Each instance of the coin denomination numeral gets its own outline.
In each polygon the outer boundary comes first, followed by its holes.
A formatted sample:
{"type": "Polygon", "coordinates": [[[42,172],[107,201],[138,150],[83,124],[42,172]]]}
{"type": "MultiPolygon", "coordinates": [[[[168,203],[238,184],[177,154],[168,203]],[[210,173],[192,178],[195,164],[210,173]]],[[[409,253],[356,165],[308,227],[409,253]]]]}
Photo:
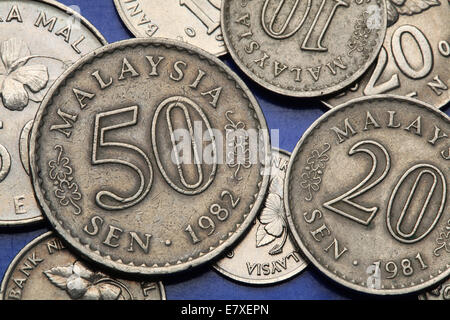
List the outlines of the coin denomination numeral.
{"type": "Polygon", "coordinates": [[[409,25],[403,25],[396,29],[392,36],[391,43],[393,55],[396,62],[399,67],[405,75],[413,79],[419,79],[424,77],[428,75],[432,69],[433,63],[433,56],[432,51],[430,45],[427,40],[423,33],[416,27],[409,25]],[[416,70],[410,66],[405,56],[401,41],[402,37],[405,33],[410,34],[418,45],[421,53],[423,64],[422,69],[416,70]]]}
{"type": "Polygon", "coordinates": [[[138,108],[136,105],[107,112],[103,112],[96,115],[95,120],[94,134],[92,154],[92,165],[102,165],[109,164],[126,166],[136,172],[139,177],[139,188],[132,196],[126,197],[120,196],[113,192],[104,190],[100,191],[96,194],[96,201],[97,205],[104,209],[111,210],[121,210],[132,206],[140,202],[149,192],[152,184],[153,174],[152,166],[148,157],[140,148],[130,144],[119,142],[106,141],[105,136],[108,132],[136,125],[137,124],[138,108]],[[128,150],[127,154],[134,154],[138,156],[141,161],[143,161],[148,172],[148,176],[136,165],[128,161],[120,159],[120,155],[124,150],[128,150]],[[99,154],[100,148],[104,150],[108,149],[109,153],[115,151],[117,152],[117,159],[111,158],[99,159],[99,154]],[[104,126],[104,122],[108,122],[112,124],[104,126]],[[126,118],[121,119],[119,115],[126,118]],[[106,203],[105,198],[109,200],[106,203]]]}
{"type": "MultiPolygon", "coordinates": [[[[203,192],[211,184],[214,179],[217,168],[217,147],[214,138],[211,143],[214,160],[208,173],[208,179],[205,183],[197,142],[194,136],[192,120],[188,109],[192,108],[199,114],[211,137],[214,137],[210,123],[200,107],[191,100],[185,97],[176,96],[165,100],[158,106],[153,119],[152,132],[153,151],[160,171],[168,185],[180,193],[192,195],[203,192]],[[181,110],[187,127],[191,137],[191,144],[194,154],[197,178],[194,183],[188,183],[182,164],[177,152],[173,153],[177,172],[182,186],[175,184],[163,166],[156,138],[156,131],[158,116],[166,106],[166,120],[173,149],[176,152],[176,140],[171,116],[173,111],[177,108],[181,110]]],[[[92,165],[122,165],[131,169],[139,176],[139,188],[132,196],[127,197],[121,196],[111,191],[103,190],[98,192],[96,196],[96,204],[104,209],[113,210],[121,210],[135,205],[144,199],[150,191],[153,180],[153,169],[149,158],[145,152],[138,147],[131,144],[122,142],[106,141],[105,137],[109,132],[136,125],[138,117],[138,106],[131,106],[107,112],[100,113],[95,116],[93,144],[92,151],[92,165]],[[99,155],[102,150],[110,157],[102,160],[99,155]],[[128,160],[120,159],[126,154],[133,159],[134,164],[128,160]],[[111,158],[111,153],[114,153],[116,158],[111,158]]]]}
{"type": "Polygon", "coordinates": [[[11,164],[11,158],[9,153],[6,148],[2,145],[0,145],[0,163],[1,161],[0,168],[0,182],[1,182],[5,179],[8,174],[10,170],[11,164]]]}
{"type": "MultiPolygon", "coordinates": [[[[342,0],[334,0],[334,4],[333,1],[322,0],[321,4],[315,15],[301,46],[301,50],[312,51],[327,51],[328,49],[322,45],[323,38],[336,12],[337,8],[341,6],[348,7],[348,3],[342,0]],[[327,17],[324,17],[323,11],[329,12],[327,17]],[[330,10],[329,5],[333,6],[330,10]],[[317,25],[319,29],[315,30],[317,25]],[[311,41],[313,45],[309,44],[311,41]]],[[[269,22],[267,22],[267,9],[271,0],[266,0],[263,6],[261,20],[263,28],[268,35],[276,39],[285,39],[291,37],[300,30],[310,13],[312,0],[308,0],[305,12],[297,25],[293,30],[286,32],[300,3],[300,0],[295,1],[286,19],[280,29],[277,31],[274,27],[279,17],[280,12],[283,8],[285,4],[286,0],[281,0],[275,10],[269,22]]]]}
{"type": "Polygon", "coordinates": [[[390,169],[390,157],[385,147],[377,142],[370,140],[365,140],[356,144],[350,149],[349,154],[351,156],[357,153],[367,153],[372,159],[372,167],[366,178],[361,181],[358,185],[342,195],[334,199],[324,203],[324,207],[332,211],[364,225],[369,225],[372,220],[375,216],[378,210],[378,207],[374,207],[368,208],[356,203],[352,200],[373,188],[385,178],[390,169]],[[344,204],[351,207],[351,210],[338,209],[337,204],[344,204]],[[382,152],[380,157],[379,152],[375,152],[370,149],[374,147],[382,152]],[[377,170],[379,163],[383,163],[383,167],[382,170],[377,170]],[[383,161],[379,158],[383,157],[383,161]]]}
{"type": "MultiPolygon", "coordinates": [[[[412,79],[419,79],[427,76],[431,71],[433,64],[433,57],[431,47],[423,33],[416,27],[411,25],[410,25],[405,25],[396,29],[391,39],[391,45],[394,58],[397,65],[401,72],[412,79]],[[402,35],[406,33],[412,36],[419,47],[423,63],[423,65],[418,71],[411,67],[405,56],[401,41],[402,35]]],[[[388,60],[386,49],[382,46],[376,66],[366,86],[363,91],[364,95],[372,95],[385,93],[401,86],[397,73],[393,74],[390,79],[381,84],[376,85],[386,67],[388,60]]],[[[446,49],[448,49],[442,41],[439,44],[439,51],[445,56],[446,49]]]]}
{"type": "MultiPolygon", "coordinates": [[[[403,243],[412,243],[420,241],[428,235],[433,229],[442,215],[447,198],[446,179],[442,171],[433,165],[425,164],[417,164],[404,173],[392,191],[387,210],[386,219],[389,232],[397,240],[403,243]],[[427,215],[432,201],[439,204],[437,211],[427,215]],[[418,199],[417,194],[418,189],[425,189],[425,199],[418,199]],[[396,198],[400,194],[407,198],[402,203],[396,198]],[[409,230],[405,232],[405,224],[414,224],[409,230]],[[403,190],[406,186],[411,186],[409,193],[403,190]],[[426,176],[431,177],[432,182],[430,183],[426,176]],[[417,213],[410,208],[417,208],[417,213]],[[422,201],[420,207],[418,201],[422,201]]],[[[385,147],[377,142],[369,140],[364,140],[353,145],[349,152],[349,156],[362,152],[370,155],[372,159],[372,167],[367,177],[351,190],[338,197],[323,204],[324,208],[367,226],[370,224],[379,208],[376,206],[368,208],[354,202],[353,199],[368,191],[385,179],[390,170],[390,157],[385,147]],[[378,150],[376,153],[370,150],[369,146],[376,147],[374,151],[378,150]],[[382,168],[378,168],[379,163],[382,163],[382,168]],[[380,161],[383,157],[385,161],[380,161]],[[382,150],[382,156],[379,155],[382,150]]]]}
{"type": "Polygon", "coordinates": [[[33,125],[33,120],[29,120],[24,126],[21,132],[19,142],[20,160],[21,158],[22,165],[27,175],[30,175],[30,171],[29,152],[28,154],[29,146],[30,132],[33,125]]]}
{"type": "Polygon", "coordinates": [[[220,26],[220,22],[215,21],[211,18],[211,14],[208,14],[208,10],[213,10],[217,11],[221,7],[218,7],[216,1],[206,0],[179,0],[180,6],[185,6],[204,24],[207,28],[207,34],[210,35],[220,26]]]}
{"type": "MultiPolygon", "coordinates": [[[[168,184],[175,190],[181,193],[192,195],[201,193],[211,184],[214,179],[217,168],[217,161],[213,162],[210,174],[203,175],[201,154],[199,154],[199,147],[197,144],[197,140],[194,135],[193,125],[188,109],[193,109],[201,118],[211,137],[213,137],[212,129],[208,119],[200,107],[193,101],[185,97],[178,96],[174,96],[163,101],[158,107],[153,118],[152,131],[152,139],[153,149],[159,170],[168,184]],[[164,161],[161,160],[157,139],[156,129],[159,115],[166,107],[165,116],[170,137],[173,148],[172,150],[176,151],[176,140],[172,118],[172,114],[176,109],[180,110],[184,118],[184,121],[189,133],[194,159],[194,163],[197,180],[193,183],[188,183],[184,173],[182,162],[179,157],[178,152],[173,152],[174,160],[180,180],[182,186],[175,184],[164,167],[164,161]],[[209,178],[204,183],[204,176],[209,178]]],[[[215,140],[211,140],[211,145],[214,156],[217,156],[217,148],[215,140]]]]}
{"type": "Polygon", "coordinates": [[[442,172],[434,166],[425,164],[420,164],[412,167],[401,177],[398,183],[395,187],[391,196],[387,210],[387,223],[389,231],[394,238],[401,242],[408,243],[418,242],[429,234],[433,229],[442,214],[447,195],[446,188],[446,179],[442,172]],[[411,203],[415,197],[418,188],[421,183],[426,186],[425,179],[426,175],[432,178],[432,182],[424,199],[422,205],[417,214],[413,212],[407,213],[410,211],[411,203]],[[397,219],[393,212],[393,207],[398,208],[395,204],[395,196],[401,192],[402,185],[407,185],[410,180],[414,181],[413,185],[401,210],[395,209],[401,213],[397,219]],[[441,190],[439,200],[440,205],[437,211],[433,215],[429,216],[424,220],[427,211],[432,197],[436,195],[436,190],[441,190]],[[405,217],[407,217],[416,217],[415,222],[411,230],[405,231],[405,217]],[[428,228],[423,227],[424,224],[429,224],[428,228]],[[430,223],[426,223],[429,219],[430,223]],[[438,188],[440,183],[441,187],[438,188]],[[418,229],[422,226],[421,230],[418,229]]]}
{"type": "Polygon", "coordinates": [[[372,95],[381,94],[400,87],[400,83],[399,81],[398,74],[393,74],[389,80],[383,83],[376,85],[376,83],[380,78],[382,74],[386,67],[388,60],[386,49],[382,47],[378,58],[376,66],[364,90],[363,91],[364,95],[372,95]]]}

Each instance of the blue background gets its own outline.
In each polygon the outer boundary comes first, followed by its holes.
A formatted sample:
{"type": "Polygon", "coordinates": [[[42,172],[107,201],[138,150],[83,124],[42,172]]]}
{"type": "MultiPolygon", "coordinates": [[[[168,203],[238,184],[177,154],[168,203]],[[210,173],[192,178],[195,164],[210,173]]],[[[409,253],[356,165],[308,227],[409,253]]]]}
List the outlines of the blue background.
{"type": "MultiPolygon", "coordinates": [[[[175,275],[164,280],[168,299],[271,299],[365,299],[370,298],[387,299],[382,297],[372,297],[349,290],[333,282],[321,274],[314,266],[310,265],[302,273],[287,281],[277,285],[258,287],[244,285],[230,280],[222,276],[207,266],[179,275],[175,275]]],[[[222,59],[237,72],[245,81],[260,103],[270,129],[279,129],[279,147],[291,152],[302,135],[315,120],[329,109],[319,101],[312,99],[305,100],[285,97],[271,93],[250,81],[235,65],[228,55],[222,59]]],[[[61,0],[65,5],[76,5],[80,7],[81,14],[91,22],[104,36],[109,43],[134,37],[122,23],[115,9],[113,0],[61,0]]],[[[0,229],[0,275],[4,274],[10,262],[20,250],[30,241],[39,235],[49,230],[45,222],[33,226],[24,228],[0,229]]],[[[399,297],[391,297],[388,299],[416,299],[416,295],[399,297]]],[[[443,110],[449,115],[448,104],[443,110]]]]}

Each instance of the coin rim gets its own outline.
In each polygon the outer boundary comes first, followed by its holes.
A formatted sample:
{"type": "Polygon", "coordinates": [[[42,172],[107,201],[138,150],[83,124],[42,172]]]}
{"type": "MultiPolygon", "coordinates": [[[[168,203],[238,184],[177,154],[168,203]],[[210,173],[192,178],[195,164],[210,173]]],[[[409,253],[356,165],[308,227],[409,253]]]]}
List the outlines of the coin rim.
{"type": "MultiPolygon", "coordinates": [[[[27,252],[34,247],[46,238],[56,237],[57,239],[58,235],[52,231],[48,231],[36,237],[26,244],[16,255],[9,265],[3,277],[0,289],[0,301],[5,299],[5,294],[9,280],[16,269],[17,265],[27,252]]],[[[159,281],[157,282],[161,295],[161,300],[167,300],[165,289],[163,282],[159,281]]],[[[70,254],[73,255],[73,253],[69,251],[70,254]]]]}
{"type": "MultiPolygon", "coordinates": [[[[30,0],[28,1],[22,1],[28,5],[31,1],[39,3],[39,2],[47,4],[63,11],[67,14],[76,17],[84,26],[100,41],[103,46],[109,44],[102,34],[85,18],[77,12],[61,3],[54,0],[30,0]]],[[[27,218],[19,220],[0,220],[0,228],[5,227],[12,227],[28,225],[36,223],[45,220],[41,212],[41,215],[33,218],[27,218]]],[[[37,206],[38,202],[35,196],[33,195],[36,201],[37,206]]],[[[30,177],[30,184],[31,182],[31,175],[30,177]]]]}
{"type": "Polygon", "coordinates": [[[383,4],[384,18],[382,34],[383,41],[378,44],[374,51],[377,54],[373,54],[360,69],[351,76],[338,84],[320,90],[302,91],[295,91],[278,87],[278,86],[272,84],[265,80],[258,77],[246,66],[244,62],[240,60],[235,48],[232,44],[228,36],[225,26],[225,4],[232,1],[230,0],[222,0],[221,15],[221,27],[226,46],[235,64],[252,80],[264,88],[268,90],[285,96],[301,98],[308,98],[319,97],[336,93],[353,84],[357,80],[365,74],[372,64],[378,57],[380,50],[384,43],[384,39],[387,29],[387,9],[386,0],[380,0],[383,4]],[[343,82],[345,85],[342,87],[343,82]]]}
{"type": "Polygon", "coordinates": [[[284,187],[285,198],[284,199],[288,223],[292,234],[301,250],[310,262],[324,274],[329,278],[346,287],[360,292],[377,295],[394,295],[412,293],[428,288],[439,282],[450,275],[450,268],[429,280],[417,285],[406,288],[394,289],[370,289],[366,287],[352,283],[336,275],[317,261],[314,255],[313,256],[302,241],[297,228],[294,223],[289,205],[289,184],[291,177],[291,173],[294,162],[292,160],[296,158],[299,151],[303,146],[306,140],[310,138],[311,133],[324,122],[328,121],[330,117],[337,113],[342,111],[351,105],[354,105],[360,102],[365,102],[369,100],[402,100],[405,102],[416,104],[436,114],[436,113],[448,121],[450,121],[450,117],[440,110],[419,100],[407,97],[392,95],[373,95],[373,96],[357,98],[340,105],[328,111],[324,114],[311,125],[298,142],[292,154],[286,175],[284,187]]]}
{"type": "MultiPolygon", "coordinates": [[[[238,276],[220,267],[217,262],[225,258],[220,259],[213,264],[212,268],[220,274],[225,276],[231,279],[242,283],[254,285],[263,285],[280,283],[285,281],[295,276],[300,274],[309,265],[308,261],[302,257],[304,263],[290,272],[280,277],[268,279],[260,280],[254,280],[238,276]]],[[[290,163],[291,153],[281,148],[271,147],[272,155],[276,152],[288,157],[290,163]]],[[[297,244],[292,237],[290,231],[287,225],[288,237],[292,244],[295,249],[299,250],[297,244]]],[[[242,239],[239,240],[239,243],[235,244],[232,249],[233,251],[247,236],[247,234],[244,234],[242,239]]],[[[256,220],[260,214],[260,210],[255,218],[256,220]]],[[[259,209],[261,210],[263,206],[259,209]]]]}
{"type": "Polygon", "coordinates": [[[209,262],[226,250],[249,228],[260,208],[264,199],[268,186],[270,175],[263,172],[271,169],[262,164],[259,172],[260,180],[260,186],[257,194],[253,195],[254,200],[251,209],[246,208],[243,214],[243,220],[230,236],[213,250],[205,253],[190,261],[164,266],[153,267],[149,266],[143,267],[118,262],[102,252],[96,253],[80,241],[79,237],[73,237],[70,231],[60,225],[59,220],[49,207],[45,195],[45,191],[40,188],[40,169],[37,165],[38,140],[40,135],[42,117],[46,111],[47,104],[52,101],[54,95],[65,82],[69,78],[81,67],[99,58],[105,53],[111,53],[131,47],[148,45],[153,46],[169,46],[194,55],[198,59],[206,59],[225,74],[234,85],[239,86],[251,105],[251,111],[256,119],[263,133],[266,162],[270,155],[270,137],[265,117],[258,102],[241,78],[224,63],[212,54],[192,45],[164,38],[138,38],[124,40],[107,45],[94,51],[80,59],[60,76],[49,91],[40,106],[35,118],[30,141],[29,153],[33,184],[36,196],[45,215],[53,227],[62,238],[84,256],[91,260],[108,268],[128,274],[163,275],[184,271],[209,262]],[[249,213],[244,217],[245,211],[249,213]]]}
{"type": "MultiPolygon", "coordinates": [[[[130,21],[126,15],[121,5],[120,0],[114,0],[114,4],[117,12],[119,15],[120,19],[127,29],[129,31],[137,38],[165,38],[167,37],[157,37],[159,36],[151,37],[144,37],[141,35],[130,21]]],[[[214,55],[217,57],[221,57],[227,54],[228,53],[227,48],[225,45],[223,51],[220,52],[216,54],[211,53],[209,53],[214,55]]],[[[176,41],[175,39],[171,39],[172,40],[176,41]]]]}
{"type": "MultiPolygon", "coordinates": [[[[367,95],[363,95],[353,99],[349,99],[348,101],[342,103],[335,106],[334,106],[328,102],[330,98],[331,99],[334,98],[333,96],[329,97],[326,100],[324,99],[319,100],[329,109],[333,109],[339,106],[352,100],[354,100],[363,97],[371,97],[374,95],[365,96],[367,95]]],[[[436,109],[441,110],[445,109],[450,106],[450,96],[449,98],[444,104],[434,105],[431,104],[420,99],[414,98],[412,98],[421,102],[429,105],[436,109]]],[[[410,97],[406,96],[396,95],[399,96],[408,98],[410,97]]],[[[395,94],[391,94],[389,95],[393,95],[395,94]]]]}

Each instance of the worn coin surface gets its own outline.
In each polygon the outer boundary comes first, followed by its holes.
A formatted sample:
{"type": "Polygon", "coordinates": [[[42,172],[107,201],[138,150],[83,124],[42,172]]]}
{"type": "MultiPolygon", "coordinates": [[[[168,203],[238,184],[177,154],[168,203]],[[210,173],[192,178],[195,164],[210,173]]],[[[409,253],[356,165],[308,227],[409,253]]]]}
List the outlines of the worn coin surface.
{"type": "Polygon", "coordinates": [[[106,41],[90,23],[73,10],[55,1],[25,1],[0,1],[0,170],[0,225],[20,225],[37,221],[42,219],[41,211],[35,199],[29,175],[30,174],[28,152],[29,135],[37,109],[45,94],[56,79],[67,67],[89,52],[104,45],[106,41]]]}
{"type": "Polygon", "coordinates": [[[160,282],[149,282],[121,279],[98,271],[67,249],[61,240],[50,231],[34,239],[21,250],[10,265],[4,276],[1,288],[0,299],[5,300],[68,300],[72,299],[79,300],[166,300],[164,285],[160,282]]]}
{"type": "Polygon", "coordinates": [[[313,124],[296,146],[287,173],[285,187],[285,202],[288,221],[293,234],[302,251],[312,263],[327,275],[342,284],[360,291],[377,294],[400,294],[420,290],[439,282],[450,274],[450,253],[442,245],[443,235],[449,227],[450,213],[449,207],[450,155],[450,123],[447,115],[432,107],[414,99],[387,95],[356,99],[328,112],[313,124]]]}
{"type": "Polygon", "coordinates": [[[220,14],[221,0],[135,0],[131,1],[127,0],[114,0],[116,8],[122,20],[128,29],[137,37],[160,37],[167,38],[184,42],[197,46],[217,56],[223,55],[227,53],[220,26],[220,14]]]}
{"type": "Polygon", "coordinates": [[[368,69],[377,56],[382,45],[385,36],[387,14],[384,0],[337,0],[331,1],[310,0],[306,1],[294,0],[224,0],[222,4],[221,19],[225,42],[232,57],[241,69],[252,79],[264,87],[275,92],[289,96],[302,97],[320,96],[338,91],[354,82],[368,69]]]}
{"type": "Polygon", "coordinates": [[[450,50],[450,28],[447,27],[450,14],[450,2],[445,0],[407,0],[401,1],[387,0],[388,16],[388,27],[384,43],[377,61],[362,78],[350,88],[339,94],[324,101],[329,107],[333,107],[358,97],[386,93],[412,97],[430,104],[438,108],[445,106],[450,100],[449,84],[450,74],[449,64],[450,50]]]}
{"type": "MultiPolygon", "coordinates": [[[[450,300],[450,279],[447,279],[447,280],[443,282],[439,285],[433,289],[423,293],[418,296],[419,300],[450,300]]],[[[447,247],[449,250],[450,252],[450,248],[447,247]]]]}
{"type": "Polygon", "coordinates": [[[215,57],[193,46],[166,39],[146,39],[142,38],[117,43],[95,51],[69,69],[47,95],[38,113],[32,135],[30,152],[35,191],[47,217],[62,237],[89,258],[106,266],[128,273],[161,274],[177,272],[208,261],[227,249],[252,223],[264,198],[270,175],[270,143],[265,119],[258,104],[243,82],[223,63],[215,57]]]}
{"type": "Polygon", "coordinates": [[[252,227],[244,239],[213,266],[219,272],[235,280],[251,284],[273,284],[295,276],[307,266],[307,262],[302,257],[290,237],[284,208],[283,193],[284,180],[290,157],[289,152],[272,148],[272,167],[268,193],[259,214],[252,227]]]}

